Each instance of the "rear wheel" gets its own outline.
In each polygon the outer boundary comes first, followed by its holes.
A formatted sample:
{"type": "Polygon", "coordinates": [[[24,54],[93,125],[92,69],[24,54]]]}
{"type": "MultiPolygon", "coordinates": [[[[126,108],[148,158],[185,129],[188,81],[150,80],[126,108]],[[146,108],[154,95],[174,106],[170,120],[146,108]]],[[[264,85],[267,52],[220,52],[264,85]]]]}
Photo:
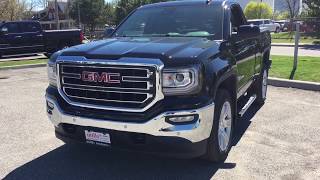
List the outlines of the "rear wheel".
{"type": "Polygon", "coordinates": [[[65,49],[70,47],[69,43],[65,42],[63,42],[58,45],[58,50],[57,51],[65,49]]]}
{"type": "Polygon", "coordinates": [[[53,53],[44,53],[44,55],[48,58],[50,58],[52,54],[53,53]]]}
{"type": "Polygon", "coordinates": [[[275,33],[279,33],[280,32],[280,28],[278,26],[275,31],[275,33]]]}
{"type": "Polygon", "coordinates": [[[256,84],[255,88],[257,97],[256,102],[258,104],[264,104],[264,103],[266,99],[268,83],[268,70],[267,68],[263,68],[262,72],[261,72],[257,81],[256,84]]]}
{"type": "Polygon", "coordinates": [[[210,137],[209,136],[208,143],[207,152],[204,158],[209,161],[214,162],[224,162],[227,157],[232,145],[233,127],[234,118],[233,113],[234,111],[231,97],[228,91],[221,89],[223,90],[218,90],[216,98],[216,106],[213,121],[213,125],[210,137]]]}

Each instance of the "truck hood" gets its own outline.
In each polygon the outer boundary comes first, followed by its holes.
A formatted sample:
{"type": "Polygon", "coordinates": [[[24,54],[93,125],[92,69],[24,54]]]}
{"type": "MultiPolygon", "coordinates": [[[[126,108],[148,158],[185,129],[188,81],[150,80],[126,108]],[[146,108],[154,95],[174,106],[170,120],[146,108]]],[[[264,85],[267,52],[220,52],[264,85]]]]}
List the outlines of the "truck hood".
{"type": "Polygon", "coordinates": [[[96,41],[85,44],[72,47],[63,51],[60,55],[67,56],[84,56],[89,59],[118,59],[122,57],[131,57],[152,58],[169,59],[192,58],[196,58],[210,50],[210,54],[214,53],[214,54],[218,53],[219,49],[219,42],[218,42],[204,38],[194,37],[178,37],[144,38],[130,38],[126,38],[115,38],[96,41]]]}

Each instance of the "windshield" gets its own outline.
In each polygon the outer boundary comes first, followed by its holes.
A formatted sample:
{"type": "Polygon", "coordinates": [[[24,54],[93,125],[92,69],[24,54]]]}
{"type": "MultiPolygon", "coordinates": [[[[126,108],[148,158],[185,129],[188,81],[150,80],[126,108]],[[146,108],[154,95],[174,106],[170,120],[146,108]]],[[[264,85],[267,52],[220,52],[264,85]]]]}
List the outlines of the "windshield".
{"type": "Polygon", "coordinates": [[[113,36],[130,37],[158,37],[169,36],[178,37],[180,36],[185,37],[210,37],[213,39],[222,39],[222,9],[220,6],[211,5],[189,6],[166,7],[159,7],[145,8],[139,9],[130,16],[117,30],[113,36]]]}

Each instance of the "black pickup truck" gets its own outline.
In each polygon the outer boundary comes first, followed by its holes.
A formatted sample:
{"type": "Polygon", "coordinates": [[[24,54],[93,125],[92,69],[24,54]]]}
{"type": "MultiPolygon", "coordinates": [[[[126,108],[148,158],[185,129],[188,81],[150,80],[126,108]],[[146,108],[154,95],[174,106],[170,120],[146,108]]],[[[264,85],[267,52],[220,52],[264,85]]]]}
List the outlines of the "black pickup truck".
{"type": "Polygon", "coordinates": [[[48,31],[42,30],[40,23],[36,21],[18,21],[16,22],[6,22],[0,23],[0,56],[6,56],[20,54],[44,53],[48,56],[57,51],[70,46],[81,44],[83,40],[83,35],[82,31],[78,29],[70,30],[52,30],[48,31]]]}
{"type": "Polygon", "coordinates": [[[269,59],[271,39],[269,32],[261,32],[258,26],[248,25],[239,3],[226,1],[204,1],[177,1],[146,5],[137,9],[132,13],[111,33],[107,39],[65,49],[54,54],[48,63],[49,86],[46,91],[46,101],[48,117],[55,127],[55,133],[58,138],[66,142],[74,141],[104,146],[178,156],[196,157],[201,156],[211,161],[218,162],[225,160],[232,145],[232,138],[240,116],[243,116],[251,105],[262,105],[266,99],[268,71],[271,63],[269,59]]]}

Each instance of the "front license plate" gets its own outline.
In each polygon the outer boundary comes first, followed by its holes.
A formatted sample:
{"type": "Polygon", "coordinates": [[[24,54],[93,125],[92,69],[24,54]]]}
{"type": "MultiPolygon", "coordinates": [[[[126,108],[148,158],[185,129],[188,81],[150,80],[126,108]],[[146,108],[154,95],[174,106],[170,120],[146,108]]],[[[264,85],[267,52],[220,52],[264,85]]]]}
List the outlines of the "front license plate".
{"type": "Polygon", "coordinates": [[[104,133],[91,131],[85,130],[85,134],[86,140],[87,143],[100,145],[105,146],[109,146],[111,143],[110,139],[110,135],[108,133],[104,133]]]}

